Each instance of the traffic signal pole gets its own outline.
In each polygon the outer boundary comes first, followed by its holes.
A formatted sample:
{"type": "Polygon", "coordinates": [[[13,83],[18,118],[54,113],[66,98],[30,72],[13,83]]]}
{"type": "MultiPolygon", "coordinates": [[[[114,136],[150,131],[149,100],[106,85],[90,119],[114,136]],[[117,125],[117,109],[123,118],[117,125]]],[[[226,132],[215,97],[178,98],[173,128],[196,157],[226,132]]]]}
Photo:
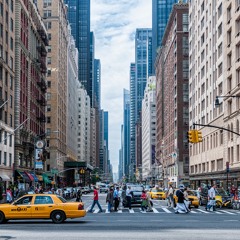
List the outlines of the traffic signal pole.
{"type": "Polygon", "coordinates": [[[204,125],[206,124],[201,124],[193,123],[194,128],[196,127],[194,126],[199,126],[210,127],[219,129],[227,131],[235,134],[239,136],[240,136],[240,134],[236,132],[229,129],[217,126],[213,125],[208,125],[210,124],[204,125]]]}

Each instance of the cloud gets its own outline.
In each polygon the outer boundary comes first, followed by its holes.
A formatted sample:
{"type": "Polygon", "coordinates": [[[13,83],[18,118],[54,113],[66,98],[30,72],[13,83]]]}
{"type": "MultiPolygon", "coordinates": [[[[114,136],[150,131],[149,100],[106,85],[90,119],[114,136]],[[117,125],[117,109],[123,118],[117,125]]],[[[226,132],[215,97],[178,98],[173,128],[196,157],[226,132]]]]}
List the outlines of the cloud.
{"type": "Polygon", "coordinates": [[[101,59],[101,85],[102,107],[104,110],[109,112],[109,140],[110,160],[116,173],[118,169],[119,151],[121,145],[121,125],[123,122],[123,88],[129,89],[129,85],[130,63],[135,61],[135,36],[136,28],[151,28],[151,24],[152,18],[151,13],[152,9],[152,0],[91,0],[91,31],[93,31],[95,36],[95,57],[101,59]]]}

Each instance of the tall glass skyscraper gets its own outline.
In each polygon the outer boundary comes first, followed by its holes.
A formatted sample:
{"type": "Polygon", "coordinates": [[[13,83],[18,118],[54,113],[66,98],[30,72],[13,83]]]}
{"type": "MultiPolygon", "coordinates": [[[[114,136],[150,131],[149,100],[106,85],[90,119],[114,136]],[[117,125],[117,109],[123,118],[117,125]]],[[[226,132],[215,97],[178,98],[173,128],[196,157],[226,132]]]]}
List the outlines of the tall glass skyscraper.
{"type": "Polygon", "coordinates": [[[94,82],[93,97],[94,107],[98,107],[96,108],[101,109],[101,63],[99,59],[94,59],[94,82]]]}
{"type": "Polygon", "coordinates": [[[173,4],[178,3],[179,0],[152,0],[152,31],[153,35],[152,44],[152,57],[153,61],[152,68],[153,73],[155,72],[154,69],[154,65],[158,47],[160,47],[162,43],[162,39],[172,8],[173,4]]]}
{"type": "Polygon", "coordinates": [[[76,46],[79,52],[79,56],[78,63],[79,72],[78,76],[79,80],[84,86],[87,92],[90,97],[92,104],[92,87],[93,85],[91,80],[90,63],[90,0],[65,0],[65,2],[68,6],[68,19],[72,30],[72,34],[76,42],[76,46]]]}
{"type": "Polygon", "coordinates": [[[130,156],[132,167],[131,173],[134,174],[136,159],[136,123],[139,122],[142,105],[142,101],[146,84],[148,77],[152,75],[152,29],[148,28],[140,28],[136,30],[135,43],[135,65],[131,64],[130,75],[130,133],[131,139],[130,147],[131,145],[130,156]],[[135,74],[135,76],[132,75],[135,74]]]}
{"type": "Polygon", "coordinates": [[[123,144],[122,142],[123,150],[122,152],[123,156],[123,173],[127,176],[129,175],[130,157],[130,91],[126,89],[124,89],[123,92],[123,110],[124,108],[123,117],[123,140],[122,138],[123,144]]]}

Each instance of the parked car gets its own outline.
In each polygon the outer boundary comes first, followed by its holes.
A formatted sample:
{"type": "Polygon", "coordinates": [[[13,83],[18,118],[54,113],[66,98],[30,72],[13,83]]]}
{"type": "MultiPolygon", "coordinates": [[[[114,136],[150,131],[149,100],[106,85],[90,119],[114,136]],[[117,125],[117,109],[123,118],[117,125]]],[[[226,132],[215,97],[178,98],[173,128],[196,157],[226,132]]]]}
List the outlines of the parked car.
{"type": "Polygon", "coordinates": [[[108,190],[107,186],[101,186],[99,190],[100,193],[107,193],[108,191],[108,190]]]}
{"type": "Polygon", "coordinates": [[[15,219],[13,220],[22,219],[51,219],[55,223],[60,223],[64,222],[68,218],[75,218],[84,217],[86,214],[86,210],[84,210],[84,204],[80,202],[68,202],[63,198],[57,195],[53,194],[28,194],[30,195],[25,195],[14,202],[10,204],[0,204],[0,224],[5,223],[10,220],[15,219]]]}
{"type": "Polygon", "coordinates": [[[89,187],[82,187],[82,192],[83,194],[87,194],[91,192],[90,191],[89,187]]]}

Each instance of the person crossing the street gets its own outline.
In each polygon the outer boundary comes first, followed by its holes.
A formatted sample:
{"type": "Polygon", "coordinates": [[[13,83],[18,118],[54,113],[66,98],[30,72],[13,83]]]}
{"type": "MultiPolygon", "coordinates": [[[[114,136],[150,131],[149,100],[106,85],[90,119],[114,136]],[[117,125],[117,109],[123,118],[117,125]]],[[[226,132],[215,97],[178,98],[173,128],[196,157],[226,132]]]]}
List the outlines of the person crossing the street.
{"type": "Polygon", "coordinates": [[[115,187],[117,188],[114,190],[113,198],[114,196],[114,211],[118,211],[119,203],[120,198],[119,197],[119,187],[115,187]]]}
{"type": "Polygon", "coordinates": [[[100,204],[99,205],[99,201],[98,192],[96,186],[94,186],[94,190],[93,194],[94,192],[93,202],[91,208],[88,212],[93,212],[93,209],[95,205],[96,203],[98,207],[100,211],[100,212],[104,212],[103,211],[100,204]]]}

